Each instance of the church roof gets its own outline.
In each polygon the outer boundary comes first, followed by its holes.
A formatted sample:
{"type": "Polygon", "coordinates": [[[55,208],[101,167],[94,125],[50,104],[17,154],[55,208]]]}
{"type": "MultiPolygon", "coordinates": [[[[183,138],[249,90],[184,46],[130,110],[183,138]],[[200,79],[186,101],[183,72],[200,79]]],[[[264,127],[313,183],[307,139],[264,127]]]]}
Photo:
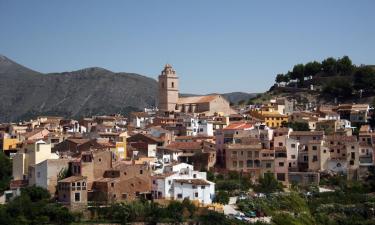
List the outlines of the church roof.
{"type": "Polygon", "coordinates": [[[220,97],[221,99],[221,95],[203,95],[205,96],[200,96],[184,97],[180,97],[178,101],[178,104],[192,104],[203,103],[207,103],[213,101],[215,99],[220,97]]]}

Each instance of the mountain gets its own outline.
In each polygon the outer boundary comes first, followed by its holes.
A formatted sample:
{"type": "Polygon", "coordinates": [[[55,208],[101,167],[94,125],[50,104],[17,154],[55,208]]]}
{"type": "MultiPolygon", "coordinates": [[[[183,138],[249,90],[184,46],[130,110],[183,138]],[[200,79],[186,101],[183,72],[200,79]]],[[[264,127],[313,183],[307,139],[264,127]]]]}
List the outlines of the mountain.
{"type": "Polygon", "coordinates": [[[145,107],[155,106],[157,93],[157,82],[153,79],[138,74],[130,73],[116,73],[100,68],[95,67],[69,72],[44,74],[32,70],[20,65],[4,56],[0,56],[0,96],[2,96],[0,106],[0,122],[18,121],[32,118],[39,115],[55,115],[78,118],[77,117],[101,114],[128,113],[135,110],[141,110],[145,107]]]}
{"type": "MultiPolygon", "coordinates": [[[[70,118],[78,118],[84,116],[121,113],[125,115],[132,111],[144,110],[142,108],[155,106],[157,102],[157,91],[158,86],[156,80],[148,77],[133,73],[116,73],[102,68],[96,67],[88,68],[70,72],[54,73],[45,74],[32,70],[21,65],[4,56],[0,56],[0,94],[1,98],[0,107],[0,122],[5,122],[25,120],[31,119],[41,115],[47,115],[62,116],[70,118]]],[[[256,95],[242,92],[233,92],[222,94],[230,102],[237,103],[241,100],[248,100],[256,95]]],[[[180,94],[184,97],[192,94],[180,94]]]]}
{"type": "MultiPolygon", "coordinates": [[[[222,93],[221,95],[225,98],[230,102],[236,104],[240,101],[243,100],[247,102],[248,100],[257,96],[257,93],[236,92],[230,92],[228,93],[222,93]]],[[[198,96],[195,94],[191,94],[183,93],[185,94],[180,94],[181,97],[198,96]]],[[[215,94],[219,94],[217,93],[211,93],[208,95],[215,94]]]]}

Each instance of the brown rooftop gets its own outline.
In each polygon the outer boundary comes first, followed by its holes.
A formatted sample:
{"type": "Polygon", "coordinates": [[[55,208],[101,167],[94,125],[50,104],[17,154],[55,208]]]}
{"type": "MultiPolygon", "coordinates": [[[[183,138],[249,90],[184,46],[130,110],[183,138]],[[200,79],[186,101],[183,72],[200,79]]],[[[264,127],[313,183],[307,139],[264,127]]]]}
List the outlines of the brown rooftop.
{"type": "Polygon", "coordinates": [[[70,177],[63,179],[57,182],[60,182],[69,183],[79,181],[87,178],[83,176],[70,176],[70,177]]]}
{"type": "Polygon", "coordinates": [[[184,183],[188,184],[199,185],[207,185],[211,184],[206,181],[202,179],[175,179],[174,181],[178,183],[184,184],[184,183]]]}

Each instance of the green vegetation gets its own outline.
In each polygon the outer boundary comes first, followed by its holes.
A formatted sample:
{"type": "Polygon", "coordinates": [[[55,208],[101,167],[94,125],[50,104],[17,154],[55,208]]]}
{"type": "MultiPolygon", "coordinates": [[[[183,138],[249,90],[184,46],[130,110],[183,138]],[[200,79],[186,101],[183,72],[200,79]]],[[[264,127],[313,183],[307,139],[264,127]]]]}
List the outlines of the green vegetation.
{"type": "Polygon", "coordinates": [[[320,97],[331,100],[335,97],[339,100],[346,100],[349,98],[359,97],[360,95],[364,97],[375,95],[375,70],[368,66],[358,66],[354,65],[348,56],[344,56],[341,58],[336,59],[331,57],[325,59],[321,62],[314,61],[303,64],[298,64],[293,66],[292,70],[284,74],[277,74],[275,79],[276,83],[286,82],[288,87],[295,87],[296,84],[289,81],[293,80],[297,80],[297,86],[301,88],[309,88],[311,84],[321,86],[322,88],[320,93],[320,97]]]}
{"type": "Polygon", "coordinates": [[[375,195],[373,194],[375,190],[375,174],[372,170],[370,174],[364,181],[348,181],[346,176],[342,175],[334,176],[323,176],[321,180],[321,185],[333,187],[336,191],[330,192],[319,193],[317,187],[313,186],[304,188],[293,185],[290,193],[277,193],[266,195],[266,197],[241,200],[237,203],[239,209],[246,214],[251,214],[251,212],[261,212],[268,216],[272,216],[272,224],[294,224],[298,225],[321,224],[326,225],[375,224],[375,195]]]}
{"type": "Polygon", "coordinates": [[[294,132],[295,131],[310,131],[308,123],[300,122],[283,122],[282,126],[285,127],[292,128],[294,132]]]}
{"type": "Polygon", "coordinates": [[[68,209],[59,204],[55,203],[51,200],[50,195],[48,191],[42,188],[38,187],[28,187],[21,190],[21,195],[17,197],[7,204],[5,205],[0,205],[0,224],[16,225],[49,224],[70,224],[76,220],[76,218],[80,218],[80,215],[71,213],[68,209]]]}
{"type": "Polygon", "coordinates": [[[172,201],[166,206],[164,206],[154,202],[140,200],[130,203],[115,203],[108,207],[101,207],[91,208],[92,215],[96,215],[96,219],[91,222],[107,222],[125,224],[132,222],[145,222],[149,224],[156,224],[159,222],[164,223],[179,224],[183,222],[199,222],[199,224],[216,224],[223,225],[246,224],[239,221],[227,218],[221,213],[201,208],[199,209],[187,199],[181,202],[177,201],[172,201]]]}
{"type": "Polygon", "coordinates": [[[216,183],[215,187],[217,192],[223,191],[228,193],[231,196],[235,195],[242,191],[248,191],[252,186],[252,184],[249,176],[246,174],[239,173],[235,171],[232,171],[225,175],[221,174],[214,176],[213,177],[212,175],[208,176],[208,179],[216,183]]]}
{"type": "Polygon", "coordinates": [[[12,163],[10,159],[5,155],[3,151],[1,151],[0,154],[0,193],[2,193],[9,188],[10,181],[12,177],[12,163]]]}
{"type": "Polygon", "coordinates": [[[276,192],[282,192],[283,190],[283,186],[280,182],[276,180],[273,174],[269,173],[265,173],[264,176],[265,177],[260,177],[259,182],[260,183],[255,186],[254,187],[254,191],[268,194],[276,192]]]}

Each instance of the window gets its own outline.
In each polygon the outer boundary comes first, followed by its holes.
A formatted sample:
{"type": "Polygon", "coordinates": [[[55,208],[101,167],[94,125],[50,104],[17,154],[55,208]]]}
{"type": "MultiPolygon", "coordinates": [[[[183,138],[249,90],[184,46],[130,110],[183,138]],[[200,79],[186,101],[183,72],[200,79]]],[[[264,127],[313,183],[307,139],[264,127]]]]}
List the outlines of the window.
{"type": "Polygon", "coordinates": [[[312,161],[314,162],[318,161],[318,159],[317,155],[313,155],[313,157],[312,161]]]}
{"type": "Polygon", "coordinates": [[[279,162],[279,166],[282,167],[284,167],[284,162],[279,162]]]}
{"type": "Polygon", "coordinates": [[[162,87],[163,89],[164,87],[164,82],[161,83],[162,87]]]}
{"type": "Polygon", "coordinates": [[[295,148],[297,146],[295,144],[291,144],[291,148],[295,148]]]}
{"type": "Polygon", "coordinates": [[[171,83],[172,88],[174,88],[174,82],[171,83]]]}
{"type": "Polygon", "coordinates": [[[122,199],[127,199],[127,194],[125,193],[123,194],[122,195],[122,199]]]}
{"type": "Polygon", "coordinates": [[[182,194],[177,194],[177,198],[180,199],[182,199],[182,194]]]}
{"type": "Polygon", "coordinates": [[[277,180],[281,181],[285,181],[285,173],[277,173],[277,180]]]}
{"type": "Polygon", "coordinates": [[[266,168],[271,168],[272,164],[271,166],[271,163],[266,163],[266,168]]]}
{"type": "Polygon", "coordinates": [[[281,147],[283,146],[283,143],[281,142],[278,143],[280,148],[281,147]]]}
{"type": "Polygon", "coordinates": [[[317,150],[317,146],[313,145],[315,146],[312,146],[312,150],[317,150]]]}
{"type": "Polygon", "coordinates": [[[195,195],[196,199],[198,197],[198,193],[196,191],[195,195]]]}
{"type": "Polygon", "coordinates": [[[112,187],[114,187],[114,183],[112,181],[111,186],[112,187]]]}
{"type": "Polygon", "coordinates": [[[247,154],[248,158],[252,158],[253,154],[253,152],[252,151],[248,151],[247,154]]]}
{"type": "Polygon", "coordinates": [[[168,184],[171,185],[171,180],[168,180],[168,184]]]}
{"type": "Polygon", "coordinates": [[[197,186],[196,185],[192,185],[193,190],[194,189],[197,189],[197,186]]]}
{"type": "Polygon", "coordinates": [[[201,189],[205,189],[205,186],[203,185],[202,184],[201,189]]]}
{"type": "Polygon", "coordinates": [[[153,180],[153,184],[156,184],[156,180],[153,180]]]}
{"type": "Polygon", "coordinates": [[[193,178],[196,178],[198,176],[195,174],[193,174],[193,178]]]}
{"type": "Polygon", "coordinates": [[[259,168],[261,165],[259,160],[256,160],[254,161],[255,167],[259,168]]]}
{"type": "Polygon", "coordinates": [[[292,160],[293,159],[296,159],[296,155],[291,155],[292,160]]]}
{"type": "Polygon", "coordinates": [[[80,193],[75,193],[74,197],[75,195],[75,202],[80,202],[80,193]]]}
{"type": "Polygon", "coordinates": [[[140,174],[143,174],[143,170],[140,170],[140,174]]]}
{"type": "Polygon", "coordinates": [[[253,160],[247,160],[247,166],[248,168],[252,168],[253,166],[253,160]]]}
{"type": "Polygon", "coordinates": [[[237,167],[237,161],[233,161],[232,163],[233,167],[237,167]]]}
{"type": "Polygon", "coordinates": [[[303,159],[306,163],[308,160],[308,156],[304,156],[303,159]]]}
{"type": "Polygon", "coordinates": [[[40,178],[40,172],[37,172],[37,177],[40,178]]]}
{"type": "Polygon", "coordinates": [[[340,153],[340,149],[337,149],[337,153],[339,154],[340,153]]]}
{"type": "Polygon", "coordinates": [[[101,162],[101,158],[99,158],[98,161],[101,162]]]}
{"type": "Polygon", "coordinates": [[[243,161],[239,161],[239,168],[243,168],[243,161]]]}
{"type": "Polygon", "coordinates": [[[259,158],[259,151],[255,151],[255,158],[259,158]]]}

